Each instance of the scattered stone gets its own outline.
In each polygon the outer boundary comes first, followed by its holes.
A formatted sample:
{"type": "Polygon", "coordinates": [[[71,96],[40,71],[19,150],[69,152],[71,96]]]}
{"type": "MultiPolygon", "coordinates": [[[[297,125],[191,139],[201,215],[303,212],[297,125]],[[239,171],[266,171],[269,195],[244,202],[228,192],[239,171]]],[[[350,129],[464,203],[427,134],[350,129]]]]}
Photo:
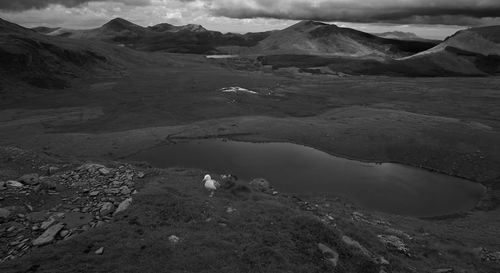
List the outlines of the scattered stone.
{"type": "Polygon", "coordinates": [[[104,247],[101,247],[94,252],[96,255],[102,255],[104,251],[104,247]]]}
{"type": "Polygon", "coordinates": [[[56,213],[52,215],[48,219],[41,224],[40,228],[44,230],[48,228],[54,224],[66,214],[63,213],[56,213]]]}
{"type": "Polygon", "coordinates": [[[100,213],[102,216],[106,216],[112,213],[113,213],[114,207],[113,203],[109,202],[106,202],[102,204],[100,209],[100,213]]]}
{"type": "Polygon", "coordinates": [[[52,166],[47,169],[47,174],[50,176],[56,173],[59,169],[60,168],[52,166]]]}
{"type": "Polygon", "coordinates": [[[271,191],[270,187],[270,183],[266,180],[262,178],[258,178],[253,180],[249,183],[249,185],[250,187],[255,190],[267,193],[271,191]]]}
{"type": "Polygon", "coordinates": [[[125,210],[130,206],[132,202],[132,198],[128,198],[126,199],[120,203],[118,207],[114,213],[113,215],[115,215],[125,210]]]}
{"type": "Polygon", "coordinates": [[[98,195],[101,193],[98,191],[93,191],[89,193],[89,196],[93,197],[98,195]]]}
{"type": "Polygon", "coordinates": [[[473,251],[482,261],[491,262],[500,261],[500,252],[492,252],[487,249],[482,247],[477,247],[479,248],[474,248],[473,251]]]}
{"type": "Polygon", "coordinates": [[[174,235],[172,235],[168,237],[169,242],[171,242],[173,244],[177,244],[180,240],[180,238],[174,235]]]}
{"type": "Polygon", "coordinates": [[[99,170],[100,174],[105,175],[107,175],[111,173],[110,169],[106,168],[100,168],[99,170]]]}
{"type": "Polygon", "coordinates": [[[57,234],[64,228],[64,224],[60,223],[57,224],[52,226],[43,233],[43,234],[33,241],[33,245],[35,246],[39,246],[51,243],[54,239],[57,234]]]}
{"type": "Polygon", "coordinates": [[[378,235],[379,240],[387,247],[393,248],[402,253],[408,256],[410,256],[409,249],[399,237],[392,235],[378,235]]]}
{"type": "Polygon", "coordinates": [[[61,230],[59,234],[60,237],[63,238],[67,236],[70,232],[67,230],[61,230]]]}
{"type": "Polygon", "coordinates": [[[37,185],[39,182],[39,176],[37,173],[34,173],[30,174],[26,174],[22,176],[18,179],[19,182],[30,185],[37,185]]]}
{"type": "Polygon", "coordinates": [[[322,253],[327,261],[331,263],[333,267],[336,267],[338,263],[339,259],[339,255],[338,252],[332,249],[324,244],[320,243],[317,244],[318,248],[322,253]]]}
{"type": "Polygon", "coordinates": [[[0,181],[0,191],[8,189],[7,188],[6,182],[2,181],[0,181]]]}
{"type": "Polygon", "coordinates": [[[226,209],[226,213],[232,213],[236,211],[237,210],[231,207],[229,207],[226,209]]]}
{"type": "Polygon", "coordinates": [[[129,195],[131,192],[132,191],[128,188],[130,187],[124,186],[123,185],[120,189],[120,193],[123,195],[129,195]]]}
{"type": "Polygon", "coordinates": [[[112,194],[114,195],[120,193],[120,189],[118,188],[109,188],[111,189],[106,189],[103,191],[107,194],[112,194]]]}
{"type": "Polygon", "coordinates": [[[4,218],[5,219],[9,218],[9,217],[11,213],[8,209],[2,208],[0,208],[0,218],[4,218]]]}
{"type": "Polygon", "coordinates": [[[6,182],[7,187],[18,188],[20,188],[24,186],[23,184],[17,181],[11,180],[10,180],[6,182]]]}

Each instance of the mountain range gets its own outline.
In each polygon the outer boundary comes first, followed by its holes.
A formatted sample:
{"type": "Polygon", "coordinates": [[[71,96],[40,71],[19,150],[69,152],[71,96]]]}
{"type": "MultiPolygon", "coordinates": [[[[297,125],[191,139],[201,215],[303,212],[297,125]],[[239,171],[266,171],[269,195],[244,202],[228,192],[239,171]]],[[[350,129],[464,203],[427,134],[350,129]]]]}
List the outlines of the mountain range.
{"type": "Polygon", "coordinates": [[[68,85],[69,81],[95,69],[116,69],[124,60],[141,58],[151,51],[183,53],[214,54],[238,54],[243,58],[254,59],[262,65],[269,65],[276,69],[284,67],[295,67],[303,69],[326,67],[331,71],[357,75],[426,76],[484,76],[500,74],[500,26],[472,28],[460,31],[441,42],[384,38],[352,29],[339,27],[335,25],[311,21],[303,21],[282,30],[248,34],[223,33],[208,30],[198,25],[175,26],[166,23],[145,27],[117,18],[97,28],[85,30],[41,27],[29,29],[0,19],[0,72],[38,87],[49,88],[62,88],[68,85]]]}
{"type": "Polygon", "coordinates": [[[307,54],[383,58],[408,56],[428,49],[434,46],[436,42],[422,41],[410,41],[402,39],[387,39],[352,29],[339,27],[333,25],[311,21],[303,21],[285,29],[276,31],[243,34],[229,33],[224,34],[216,31],[210,31],[198,25],[175,26],[170,24],[164,23],[148,27],[143,27],[120,18],[116,18],[98,28],[86,30],[35,28],[39,32],[53,36],[60,36],[77,39],[91,39],[115,43],[139,50],[184,53],[219,54],[271,55],[278,54],[307,54]]]}
{"type": "Polygon", "coordinates": [[[240,34],[230,33],[225,34],[215,31],[210,31],[199,25],[190,24],[183,26],[175,26],[170,24],[164,23],[148,27],[143,27],[128,21],[121,18],[116,18],[98,28],[83,30],[57,28],[52,31],[47,32],[47,28],[36,28],[34,29],[50,36],[57,36],[78,39],[84,39],[97,40],[114,43],[139,50],[148,51],[159,51],[181,53],[210,54],[214,54],[218,53],[216,47],[229,45],[248,46],[253,46],[259,41],[268,36],[270,32],[240,34]]]}

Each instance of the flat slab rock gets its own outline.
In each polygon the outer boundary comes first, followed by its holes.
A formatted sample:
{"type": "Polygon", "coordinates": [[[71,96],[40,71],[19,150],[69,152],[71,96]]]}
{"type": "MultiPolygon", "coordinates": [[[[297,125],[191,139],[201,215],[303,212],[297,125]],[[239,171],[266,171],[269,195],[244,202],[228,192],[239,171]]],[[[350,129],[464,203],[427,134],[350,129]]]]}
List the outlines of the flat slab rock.
{"type": "Polygon", "coordinates": [[[51,243],[53,241],[54,241],[56,235],[64,228],[64,224],[60,223],[59,223],[50,227],[40,236],[32,242],[34,246],[39,246],[51,243]]]}

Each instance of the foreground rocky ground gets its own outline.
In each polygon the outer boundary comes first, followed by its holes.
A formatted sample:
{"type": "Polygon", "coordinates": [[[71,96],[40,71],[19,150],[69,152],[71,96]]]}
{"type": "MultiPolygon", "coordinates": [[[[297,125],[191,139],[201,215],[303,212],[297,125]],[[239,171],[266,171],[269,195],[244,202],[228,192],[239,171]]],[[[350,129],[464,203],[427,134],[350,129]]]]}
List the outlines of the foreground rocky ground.
{"type": "Polygon", "coordinates": [[[202,171],[179,169],[156,169],[143,165],[131,165],[112,161],[93,163],[50,157],[11,147],[2,147],[0,151],[0,208],[0,268],[2,272],[289,272],[497,272],[500,268],[500,243],[497,235],[500,218],[498,210],[476,210],[462,216],[439,219],[418,219],[365,211],[335,196],[296,196],[275,192],[263,179],[250,182],[227,180],[212,199],[201,185],[202,171]]]}

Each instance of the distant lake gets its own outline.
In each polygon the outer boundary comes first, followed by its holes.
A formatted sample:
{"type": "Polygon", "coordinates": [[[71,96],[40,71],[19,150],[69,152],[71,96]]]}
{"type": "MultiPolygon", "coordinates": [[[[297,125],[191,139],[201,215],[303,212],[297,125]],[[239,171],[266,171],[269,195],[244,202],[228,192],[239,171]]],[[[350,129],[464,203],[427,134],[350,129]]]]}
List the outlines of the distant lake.
{"type": "Polygon", "coordinates": [[[265,178],[279,191],[289,193],[304,193],[308,194],[321,193],[333,194],[345,197],[366,208],[403,215],[420,216],[438,216],[467,211],[474,207],[484,193],[484,187],[478,183],[421,169],[398,164],[386,163],[379,164],[362,162],[336,157],[321,151],[305,146],[287,143],[251,143],[210,139],[155,147],[132,156],[130,160],[146,161],[157,167],[189,167],[203,169],[213,173],[224,174],[231,173],[242,179],[265,178]]]}
{"type": "Polygon", "coordinates": [[[206,58],[211,59],[224,59],[233,58],[237,58],[240,56],[238,55],[207,55],[206,58]]]}

